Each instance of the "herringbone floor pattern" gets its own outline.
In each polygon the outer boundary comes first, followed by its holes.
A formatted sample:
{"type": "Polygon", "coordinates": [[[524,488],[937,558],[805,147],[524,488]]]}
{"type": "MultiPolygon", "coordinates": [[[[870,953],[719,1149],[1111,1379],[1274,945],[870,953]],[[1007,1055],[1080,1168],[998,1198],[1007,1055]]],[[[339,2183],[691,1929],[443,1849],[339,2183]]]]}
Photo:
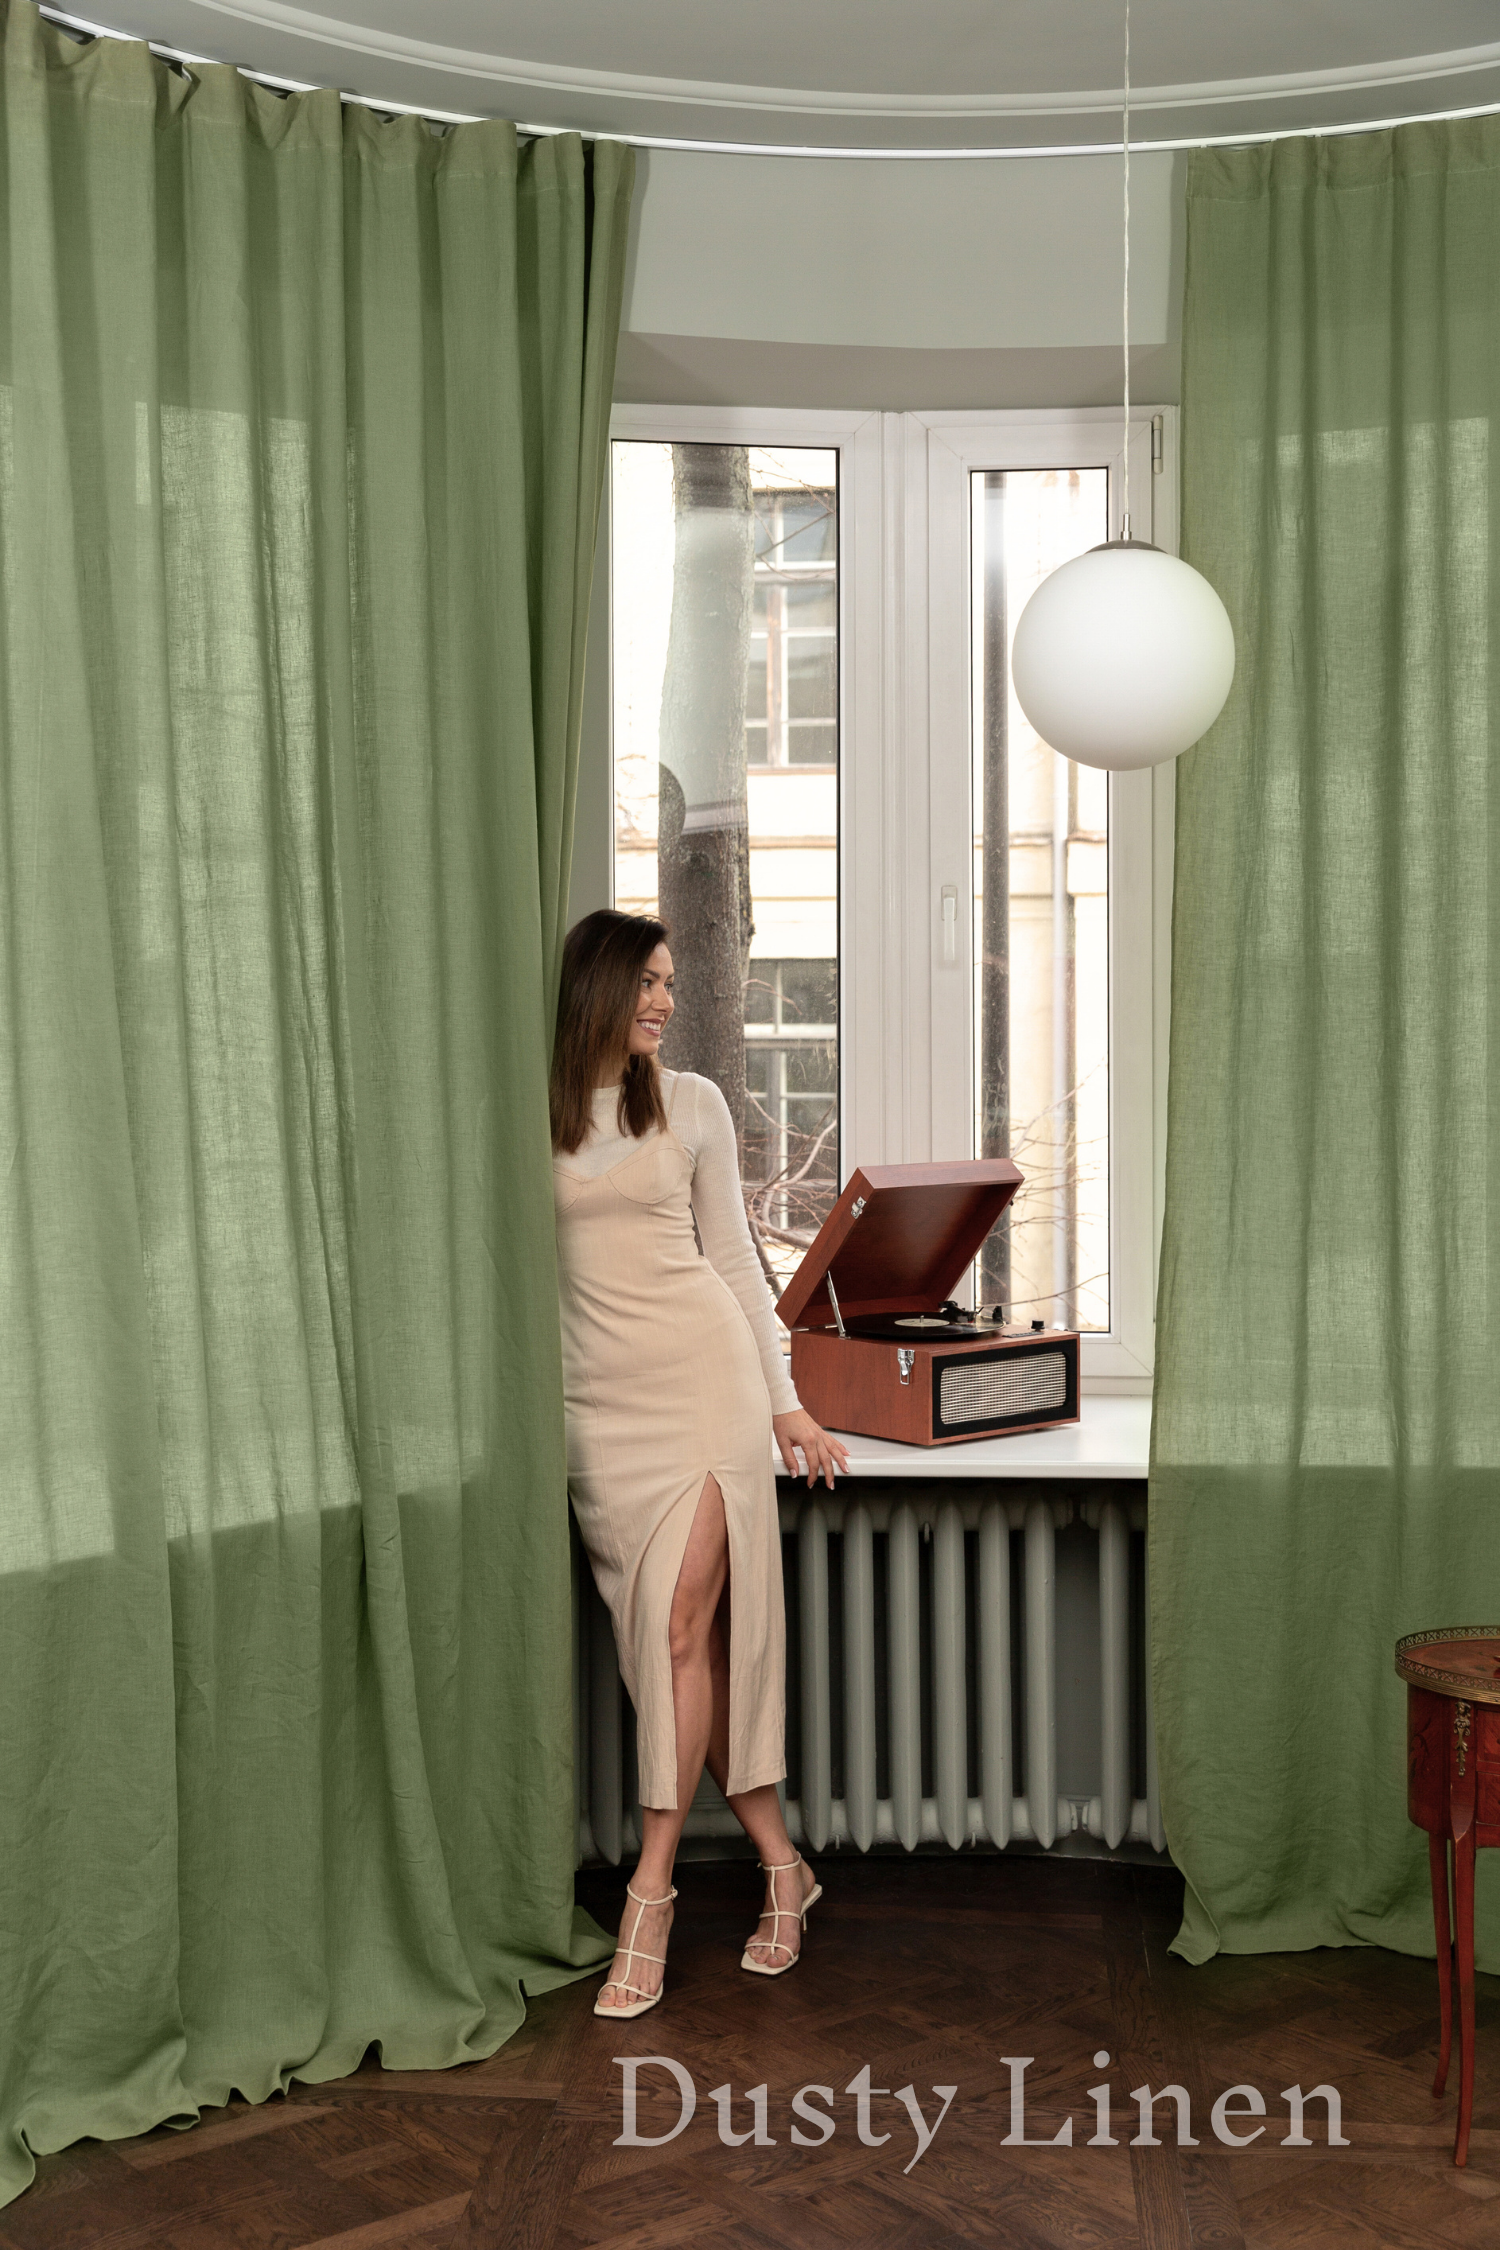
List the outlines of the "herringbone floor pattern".
{"type": "MultiPolygon", "coordinates": [[[[360,2073],[253,2109],[236,2103],[187,2132],[81,2146],[43,2160],[33,2190],[0,2214],[0,2250],[553,2250],[665,2250],[706,2243],[746,2250],[1208,2250],[1466,2250],[1500,2242],[1500,1980],[1481,1979],[1477,2127],[1469,2172],[1450,2166],[1453,2102],[1429,2095],[1437,2013],[1432,1964],[1363,1950],[1217,1961],[1194,1970],[1167,1956],[1181,1884],[1152,1868],[980,1857],[826,1862],[805,1964],[780,1982],[744,1977],[735,1965],[757,1901],[748,1866],[685,1868],[665,2004],[644,2020],[612,2028],[592,2018],[593,1981],[536,2001],[525,2030],[490,2062],[440,2074],[360,2073]],[[681,2135],[659,2147],[621,2148],[623,2056],[670,2055],[692,2076],[698,2108],[681,2135]],[[1265,2095],[1267,2132],[1244,2151],[1222,2147],[1209,2125],[1215,2097],[1245,2084],[1265,2095]],[[1185,2086],[1198,2147],[1177,2146],[1170,2104],[1158,2104],[1160,2147],[1134,2147],[1133,2087],[1185,2086]],[[1282,2088],[1338,2087],[1348,2148],[1328,2148],[1321,2102],[1308,2109],[1311,2148],[1290,2148],[1282,2088]],[[810,2084],[833,2088],[835,2131],[819,2148],[794,2145],[791,2095],[810,2084]],[[1010,2057],[1028,2056],[1026,2133],[1043,2141],[1073,2117],[1072,2146],[1010,2147],[1010,2057]],[[764,2085],[768,2146],[722,2144],[712,2089],[729,2084],[732,2130],[750,2133],[749,2089],[764,2085]],[[930,2128],[942,2104],[933,2087],[958,2089],[925,2155],[895,2090],[910,2085],[930,2128]],[[1117,2148],[1083,2146],[1096,2125],[1089,2087],[1110,2084],[1117,2148]],[[889,2140],[862,2144],[848,2081],[868,2063],[872,2130],[889,2140]]],[[[678,2089],[661,2067],[641,2073],[637,2132],[663,2135],[682,2113],[678,2089]]],[[[603,1921],[615,1914],[621,1879],[588,1875],[579,1888],[603,1921]]]]}

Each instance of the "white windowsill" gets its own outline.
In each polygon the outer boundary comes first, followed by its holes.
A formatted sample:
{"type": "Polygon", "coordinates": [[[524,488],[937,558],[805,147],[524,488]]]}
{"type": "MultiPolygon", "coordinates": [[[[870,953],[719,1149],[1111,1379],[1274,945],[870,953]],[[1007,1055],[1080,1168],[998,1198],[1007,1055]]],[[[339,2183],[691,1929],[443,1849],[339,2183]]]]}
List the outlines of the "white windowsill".
{"type": "MultiPolygon", "coordinates": [[[[1085,1396],[1080,1422],[1054,1429],[931,1447],[910,1446],[885,1440],[839,1433],[849,1449],[849,1475],[891,1478],[1034,1479],[1082,1480],[1145,1479],[1148,1466],[1151,1400],[1144,1397],[1085,1396]]],[[[778,1458],[777,1475],[786,1478],[778,1458]]]]}

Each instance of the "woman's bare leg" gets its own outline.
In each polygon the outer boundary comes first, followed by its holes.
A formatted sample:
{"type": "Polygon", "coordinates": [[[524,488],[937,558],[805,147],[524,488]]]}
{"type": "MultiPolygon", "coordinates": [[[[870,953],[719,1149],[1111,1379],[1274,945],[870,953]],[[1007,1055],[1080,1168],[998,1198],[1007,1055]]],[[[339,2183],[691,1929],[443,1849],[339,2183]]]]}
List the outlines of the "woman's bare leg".
{"type": "MultiPolygon", "coordinates": [[[[710,1737],[705,1761],[714,1780],[753,1843],[762,1866],[786,1869],[798,1856],[787,1832],[778,1789],[772,1783],[731,1797],[727,1796],[728,1758],[730,1590],[727,1582],[714,1616],[709,1649],[709,1665],[714,1697],[710,1737]]],[[[789,1953],[800,1950],[802,1926],[783,1913],[778,1923],[768,1918],[772,1903],[772,1876],[766,1876],[766,1908],[761,1917],[761,1934],[747,1945],[752,1958],[770,1967],[785,1963],[789,1953]],[[780,1949],[772,1951],[772,1940],[780,1939],[780,1949]]],[[[799,1908],[817,1880],[810,1869],[803,1864],[775,1877],[775,1900],[783,1909],[799,1908]]]]}
{"type": "MultiPolygon", "coordinates": [[[[728,1542],[722,1492],[715,1478],[708,1476],[700,1495],[678,1576],[669,1619],[677,1761],[675,1808],[642,1808],[642,1846],[631,1886],[641,1897],[665,1900],[671,1888],[675,1856],[686,1816],[703,1769],[714,1719],[714,1691],[709,1644],[728,1573],[728,1542]]],[[[607,1982],[600,1995],[601,2006],[625,2006],[658,1989],[664,1971],[654,1960],[628,1962],[617,1952],[610,1974],[639,1989],[626,1993],[617,1982],[607,1982]]],[[[644,1911],[634,1941],[645,1954],[664,1956],[673,1913],[670,1903],[644,1911]]],[[[621,1934],[629,1938],[639,1908],[627,1899],[621,1934]]]]}
{"type": "Polygon", "coordinates": [[[723,1793],[728,1772],[730,1683],[729,1643],[730,1615],[730,1589],[727,1576],[711,1626],[708,1651],[712,1694],[712,1718],[705,1764],[716,1785],[723,1793]]]}

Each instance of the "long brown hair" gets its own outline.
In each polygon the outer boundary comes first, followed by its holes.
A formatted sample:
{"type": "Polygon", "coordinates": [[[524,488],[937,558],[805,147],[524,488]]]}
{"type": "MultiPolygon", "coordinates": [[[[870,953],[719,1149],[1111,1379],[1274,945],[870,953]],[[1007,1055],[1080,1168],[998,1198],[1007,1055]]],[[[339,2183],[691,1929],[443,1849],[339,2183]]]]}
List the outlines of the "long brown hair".
{"type": "Polygon", "coordinates": [[[667,1123],[655,1057],[629,1054],[628,1045],[644,968],[651,955],[668,937],[667,925],[652,918],[599,909],[573,926],[564,943],[558,1013],[550,1083],[551,1130],[554,1148],[567,1154],[578,1150],[592,1126],[594,1092],[618,1068],[621,1073],[618,1118],[620,1130],[636,1138],[667,1123]]]}

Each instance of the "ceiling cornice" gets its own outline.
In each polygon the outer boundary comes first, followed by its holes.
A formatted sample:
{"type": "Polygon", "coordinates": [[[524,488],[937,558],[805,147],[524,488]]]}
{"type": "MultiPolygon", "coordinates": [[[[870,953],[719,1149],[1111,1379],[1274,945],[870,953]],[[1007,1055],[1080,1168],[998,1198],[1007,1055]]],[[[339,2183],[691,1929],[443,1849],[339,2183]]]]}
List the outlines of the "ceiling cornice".
{"type": "MultiPolygon", "coordinates": [[[[555,96],[733,110],[770,116],[879,119],[898,122],[1096,117],[1119,113],[1122,90],[1111,88],[1017,94],[904,95],[736,84],[573,68],[446,45],[358,25],[278,0],[197,0],[198,6],[219,16],[377,60],[555,96]]],[[[1325,70],[1132,89],[1132,106],[1139,112],[1165,112],[1268,101],[1313,100],[1428,83],[1500,69],[1500,41],[1466,49],[1325,70]]]]}

